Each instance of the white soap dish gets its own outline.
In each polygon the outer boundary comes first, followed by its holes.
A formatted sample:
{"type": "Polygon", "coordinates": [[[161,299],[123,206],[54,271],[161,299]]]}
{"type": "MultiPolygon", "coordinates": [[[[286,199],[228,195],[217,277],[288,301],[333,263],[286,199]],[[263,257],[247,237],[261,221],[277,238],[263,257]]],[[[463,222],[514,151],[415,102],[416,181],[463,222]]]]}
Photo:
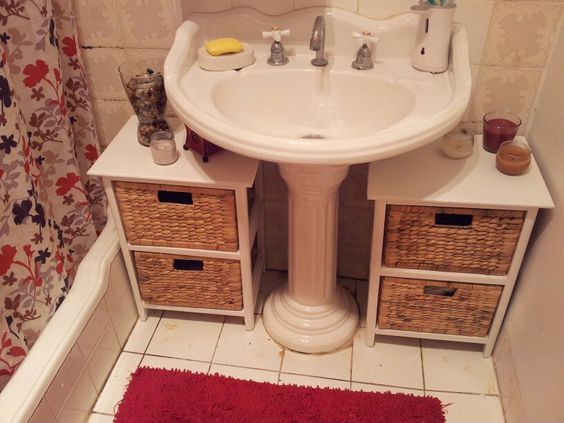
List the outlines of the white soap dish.
{"type": "Polygon", "coordinates": [[[201,68],[212,71],[220,71],[238,69],[248,66],[254,63],[255,60],[254,49],[250,44],[243,42],[243,50],[237,53],[224,54],[217,56],[211,56],[203,45],[198,51],[198,61],[201,68]]]}

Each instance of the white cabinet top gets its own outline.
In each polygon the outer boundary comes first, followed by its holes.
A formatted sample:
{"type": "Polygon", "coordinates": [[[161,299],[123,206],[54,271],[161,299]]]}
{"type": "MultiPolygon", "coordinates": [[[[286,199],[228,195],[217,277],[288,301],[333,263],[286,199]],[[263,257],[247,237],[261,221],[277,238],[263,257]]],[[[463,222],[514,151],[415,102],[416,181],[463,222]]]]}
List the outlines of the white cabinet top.
{"type": "Polygon", "coordinates": [[[182,147],[186,137],[186,132],[184,128],[175,132],[175,140],[180,157],[176,162],[170,165],[158,165],[153,162],[150,149],[141,145],[137,140],[137,118],[133,115],[127,122],[91,168],[88,173],[92,175],[109,177],[113,179],[166,184],[189,184],[193,186],[213,186],[217,188],[232,188],[240,186],[248,187],[252,186],[256,173],[259,161],[224,150],[211,155],[208,163],[202,162],[202,158],[199,154],[188,151],[184,151],[182,147]]]}
{"type": "Polygon", "coordinates": [[[383,200],[389,203],[410,204],[435,203],[445,205],[502,208],[508,207],[527,208],[552,208],[554,205],[536,162],[533,157],[531,165],[527,172],[519,176],[506,175],[497,170],[495,164],[495,154],[486,152],[482,147],[482,136],[476,136],[473,155],[465,159],[456,160],[448,158],[441,152],[439,140],[411,152],[385,160],[374,162],[370,164],[367,194],[370,200],[383,200]]]}

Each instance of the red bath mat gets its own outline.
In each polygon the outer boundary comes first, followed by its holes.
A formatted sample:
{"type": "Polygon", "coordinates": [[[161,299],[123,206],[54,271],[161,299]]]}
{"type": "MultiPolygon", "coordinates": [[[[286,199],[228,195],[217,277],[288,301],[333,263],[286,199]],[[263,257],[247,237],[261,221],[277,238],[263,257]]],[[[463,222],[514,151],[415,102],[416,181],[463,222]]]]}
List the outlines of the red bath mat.
{"type": "Polygon", "coordinates": [[[304,422],[397,423],[437,423],[445,421],[441,402],[436,398],[402,394],[359,392],[331,389],[310,388],[239,380],[217,375],[213,376],[177,370],[166,370],[141,367],[132,376],[127,390],[115,416],[115,422],[121,423],[210,422],[293,422],[300,423],[304,422]]]}

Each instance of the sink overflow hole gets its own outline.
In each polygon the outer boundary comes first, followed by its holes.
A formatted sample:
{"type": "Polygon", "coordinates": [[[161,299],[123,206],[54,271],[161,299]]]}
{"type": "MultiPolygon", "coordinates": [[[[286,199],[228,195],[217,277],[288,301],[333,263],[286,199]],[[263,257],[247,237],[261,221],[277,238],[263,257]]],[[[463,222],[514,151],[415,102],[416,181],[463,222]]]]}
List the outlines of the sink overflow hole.
{"type": "Polygon", "coordinates": [[[324,136],[320,134],[308,134],[301,137],[303,139],[325,139],[325,136],[324,136]]]}

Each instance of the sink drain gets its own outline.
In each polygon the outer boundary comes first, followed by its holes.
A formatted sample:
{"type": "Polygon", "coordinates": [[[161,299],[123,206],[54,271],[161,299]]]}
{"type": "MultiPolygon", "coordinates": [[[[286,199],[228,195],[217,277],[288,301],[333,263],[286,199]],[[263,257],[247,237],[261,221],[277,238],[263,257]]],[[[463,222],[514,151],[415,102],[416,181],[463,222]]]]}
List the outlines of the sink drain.
{"type": "Polygon", "coordinates": [[[320,134],[308,134],[301,137],[303,139],[325,139],[325,136],[324,136],[320,134]]]}

